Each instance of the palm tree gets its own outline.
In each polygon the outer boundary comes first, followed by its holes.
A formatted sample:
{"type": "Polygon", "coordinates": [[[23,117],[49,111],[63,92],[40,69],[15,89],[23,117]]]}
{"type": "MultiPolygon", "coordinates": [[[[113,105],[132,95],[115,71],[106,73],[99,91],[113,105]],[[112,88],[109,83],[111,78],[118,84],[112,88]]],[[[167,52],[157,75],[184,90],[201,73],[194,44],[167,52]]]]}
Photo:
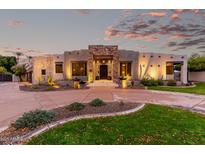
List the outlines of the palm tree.
{"type": "Polygon", "coordinates": [[[15,51],[15,54],[17,58],[16,57],[17,61],[17,65],[19,62],[19,57],[23,55],[21,52],[17,51],[16,53],[15,51]]]}

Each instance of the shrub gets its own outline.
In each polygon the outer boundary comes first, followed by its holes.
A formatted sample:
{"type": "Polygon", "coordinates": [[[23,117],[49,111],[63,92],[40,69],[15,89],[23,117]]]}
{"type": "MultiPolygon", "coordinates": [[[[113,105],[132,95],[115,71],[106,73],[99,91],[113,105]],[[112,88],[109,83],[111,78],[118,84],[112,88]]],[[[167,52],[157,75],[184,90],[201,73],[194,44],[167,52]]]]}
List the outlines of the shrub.
{"type": "Polygon", "coordinates": [[[145,79],[141,80],[141,84],[143,84],[145,86],[158,86],[158,81],[153,79],[149,79],[143,78],[145,79]]]}
{"type": "Polygon", "coordinates": [[[105,105],[104,101],[98,98],[93,100],[90,102],[91,107],[92,106],[100,106],[105,105]]]}
{"type": "Polygon", "coordinates": [[[0,73],[6,73],[7,71],[7,69],[5,67],[1,66],[0,67],[0,73]]]}
{"type": "Polygon", "coordinates": [[[39,89],[41,87],[38,85],[32,85],[31,88],[34,89],[39,89]]]}
{"type": "Polygon", "coordinates": [[[176,81],[174,80],[168,80],[167,85],[168,86],[176,86],[176,81]]]}
{"type": "Polygon", "coordinates": [[[17,129],[24,128],[35,128],[40,125],[43,124],[49,123],[55,116],[56,115],[55,112],[51,111],[43,110],[37,110],[33,111],[27,112],[22,115],[23,116],[19,118],[11,125],[13,126],[17,129]]]}
{"type": "Polygon", "coordinates": [[[164,84],[163,80],[157,80],[159,86],[163,86],[164,84]]]}
{"type": "Polygon", "coordinates": [[[51,91],[55,88],[51,87],[46,87],[45,91],[46,90],[47,91],[51,91]]]}
{"type": "Polygon", "coordinates": [[[75,102],[65,107],[71,111],[76,111],[81,110],[85,108],[85,105],[84,104],[77,102],[75,102]]]}

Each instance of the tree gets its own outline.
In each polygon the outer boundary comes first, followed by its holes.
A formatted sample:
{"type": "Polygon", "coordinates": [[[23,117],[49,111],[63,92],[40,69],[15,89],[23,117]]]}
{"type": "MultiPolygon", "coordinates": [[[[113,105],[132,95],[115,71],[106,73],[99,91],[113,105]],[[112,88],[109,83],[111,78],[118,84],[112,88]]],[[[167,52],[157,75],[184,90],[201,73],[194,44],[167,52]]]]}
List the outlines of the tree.
{"type": "Polygon", "coordinates": [[[1,66],[0,67],[0,73],[6,73],[7,71],[5,67],[1,66]]]}
{"type": "Polygon", "coordinates": [[[19,60],[20,56],[24,55],[20,52],[15,52],[17,59],[17,63],[19,63],[19,60]]]}
{"type": "Polygon", "coordinates": [[[188,70],[191,71],[205,71],[205,57],[191,57],[188,62],[188,70]]]}
{"type": "Polygon", "coordinates": [[[11,69],[12,66],[16,65],[16,58],[13,56],[1,56],[0,54],[0,66],[4,67],[8,72],[13,73],[11,69]]]}
{"type": "Polygon", "coordinates": [[[19,77],[20,81],[22,81],[22,76],[25,75],[26,71],[25,66],[23,65],[15,65],[17,66],[13,66],[12,69],[13,70],[15,75],[19,77]]]}

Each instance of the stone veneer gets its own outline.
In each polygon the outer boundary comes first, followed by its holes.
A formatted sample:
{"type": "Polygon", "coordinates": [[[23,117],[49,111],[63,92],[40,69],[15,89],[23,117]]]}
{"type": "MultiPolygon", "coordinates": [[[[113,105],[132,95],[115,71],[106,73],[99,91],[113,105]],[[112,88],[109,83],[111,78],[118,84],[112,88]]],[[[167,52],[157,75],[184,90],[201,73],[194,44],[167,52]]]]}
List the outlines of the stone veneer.
{"type": "Polygon", "coordinates": [[[118,76],[118,71],[119,57],[118,46],[114,45],[105,45],[107,46],[101,45],[89,45],[89,51],[88,68],[89,68],[88,73],[93,75],[91,75],[89,76],[90,80],[89,78],[90,81],[94,81],[93,64],[94,59],[94,55],[112,55],[113,57],[113,81],[117,81],[119,77],[118,76]]]}

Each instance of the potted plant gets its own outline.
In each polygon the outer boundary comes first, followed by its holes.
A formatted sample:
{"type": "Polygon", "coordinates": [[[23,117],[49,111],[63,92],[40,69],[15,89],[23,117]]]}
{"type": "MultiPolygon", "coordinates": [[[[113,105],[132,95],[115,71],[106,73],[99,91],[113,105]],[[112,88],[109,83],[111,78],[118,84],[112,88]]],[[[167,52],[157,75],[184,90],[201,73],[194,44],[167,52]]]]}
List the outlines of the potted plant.
{"type": "Polygon", "coordinates": [[[127,86],[127,78],[123,76],[122,76],[118,79],[120,79],[120,84],[122,88],[126,88],[127,86]]]}
{"type": "Polygon", "coordinates": [[[75,89],[79,89],[80,87],[80,79],[76,78],[75,78],[73,80],[74,84],[73,82],[73,86],[75,89]]]}

